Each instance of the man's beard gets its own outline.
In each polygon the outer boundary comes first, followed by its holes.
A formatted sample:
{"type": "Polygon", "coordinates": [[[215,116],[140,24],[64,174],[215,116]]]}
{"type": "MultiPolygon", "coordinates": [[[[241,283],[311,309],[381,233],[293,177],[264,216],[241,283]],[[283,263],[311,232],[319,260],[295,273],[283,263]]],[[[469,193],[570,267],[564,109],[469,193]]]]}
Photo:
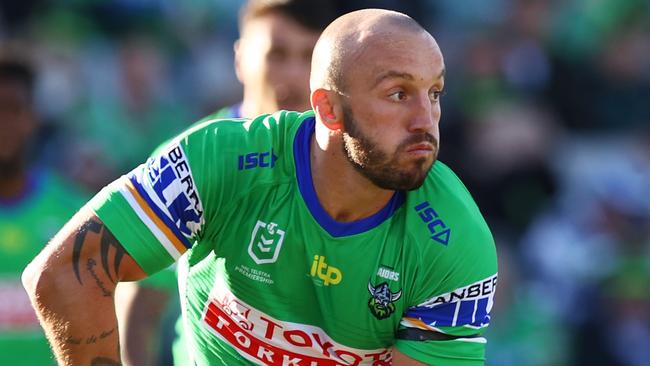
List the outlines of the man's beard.
{"type": "Polygon", "coordinates": [[[411,135],[398,145],[394,155],[390,157],[380,149],[377,143],[372,141],[358,129],[350,105],[343,104],[343,121],[345,129],[343,136],[343,149],[348,160],[356,170],[378,187],[389,190],[413,190],[421,187],[437,157],[438,147],[437,140],[429,133],[411,135]],[[430,162],[424,157],[410,162],[413,166],[412,168],[401,166],[398,161],[399,152],[404,152],[409,146],[427,141],[433,145],[433,158],[430,162]]]}

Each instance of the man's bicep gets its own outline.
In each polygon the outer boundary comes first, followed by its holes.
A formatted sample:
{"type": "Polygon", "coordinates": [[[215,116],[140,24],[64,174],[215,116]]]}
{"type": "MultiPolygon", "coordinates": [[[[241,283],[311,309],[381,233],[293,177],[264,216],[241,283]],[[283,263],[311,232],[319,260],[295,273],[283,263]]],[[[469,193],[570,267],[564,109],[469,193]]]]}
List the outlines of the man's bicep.
{"type": "Polygon", "coordinates": [[[89,207],[85,206],[70,220],[52,240],[43,254],[47,265],[68,266],[72,277],[79,283],[94,282],[101,291],[110,291],[101,279],[106,279],[114,284],[120,281],[129,281],[138,280],[147,277],[145,273],[124,248],[105,224],[89,207]]]}
{"type": "Polygon", "coordinates": [[[486,339],[481,335],[490,322],[497,276],[494,274],[468,284],[460,284],[457,289],[427,297],[417,305],[407,308],[400,323],[400,328],[397,334],[397,341],[394,347],[404,354],[427,364],[431,364],[443,366],[463,366],[484,365],[486,339]]]}

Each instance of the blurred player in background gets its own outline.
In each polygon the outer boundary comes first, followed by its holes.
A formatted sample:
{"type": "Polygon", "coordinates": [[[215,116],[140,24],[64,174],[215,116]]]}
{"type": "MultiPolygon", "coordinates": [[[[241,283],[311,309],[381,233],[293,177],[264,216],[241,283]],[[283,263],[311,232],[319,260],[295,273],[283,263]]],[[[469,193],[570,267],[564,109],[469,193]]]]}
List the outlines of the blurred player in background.
{"type": "Polygon", "coordinates": [[[29,61],[15,44],[0,49],[0,365],[43,365],[54,364],[54,359],[35,314],[29,306],[29,300],[20,283],[20,273],[33,256],[42,250],[43,246],[56,232],[58,227],[66,222],[83,203],[86,197],[51,171],[35,162],[32,155],[39,125],[34,107],[34,91],[36,74],[29,61]]]}
{"type": "MultiPolygon", "coordinates": [[[[235,70],[238,80],[243,84],[243,98],[241,103],[221,109],[217,115],[224,118],[240,117],[249,118],[279,110],[305,111],[311,108],[310,103],[309,75],[313,48],[321,32],[337,15],[330,0],[249,0],[240,11],[239,24],[240,37],[235,43],[235,70]]],[[[164,328],[169,328],[167,316],[181,313],[174,298],[178,296],[175,271],[172,267],[139,283],[122,284],[118,297],[120,316],[122,323],[122,349],[124,361],[128,364],[140,366],[165,363],[168,358],[169,329],[164,329],[161,342],[163,346],[162,353],[158,356],[158,345],[150,342],[159,338],[155,335],[161,326],[161,318],[165,319],[164,328]]],[[[180,336],[174,342],[174,364],[181,364],[187,361],[184,352],[181,323],[177,322],[176,331],[180,336]]]]}

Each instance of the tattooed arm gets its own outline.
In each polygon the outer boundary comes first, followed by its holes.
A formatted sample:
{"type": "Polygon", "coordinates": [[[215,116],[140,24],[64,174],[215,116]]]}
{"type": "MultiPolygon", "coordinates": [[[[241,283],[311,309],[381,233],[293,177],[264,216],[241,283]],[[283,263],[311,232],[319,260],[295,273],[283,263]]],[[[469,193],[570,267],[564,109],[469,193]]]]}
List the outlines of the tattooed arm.
{"type": "Polygon", "coordinates": [[[81,365],[106,366],[121,365],[117,323],[115,312],[114,293],[117,282],[143,279],[145,274],[110,232],[88,207],[79,211],[28,266],[23,273],[22,280],[58,361],[62,365],[81,365]]]}

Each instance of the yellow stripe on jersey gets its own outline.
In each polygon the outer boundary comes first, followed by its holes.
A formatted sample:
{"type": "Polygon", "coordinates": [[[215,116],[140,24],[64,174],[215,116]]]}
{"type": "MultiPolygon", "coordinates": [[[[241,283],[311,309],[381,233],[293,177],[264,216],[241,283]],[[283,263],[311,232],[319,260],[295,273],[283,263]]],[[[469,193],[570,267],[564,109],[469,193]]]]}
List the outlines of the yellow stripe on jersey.
{"type": "Polygon", "coordinates": [[[121,190],[122,195],[126,198],[130,205],[143,222],[167,250],[172,257],[176,259],[188,249],[183,244],[153,211],[128,178],[123,177],[123,187],[126,188],[121,190]]]}
{"type": "Polygon", "coordinates": [[[403,325],[405,325],[412,328],[416,328],[426,330],[435,330],[435,328],[428,325],[421,320],[416,318],[407,317],[403,317],[402,320],[403,325]]]}

